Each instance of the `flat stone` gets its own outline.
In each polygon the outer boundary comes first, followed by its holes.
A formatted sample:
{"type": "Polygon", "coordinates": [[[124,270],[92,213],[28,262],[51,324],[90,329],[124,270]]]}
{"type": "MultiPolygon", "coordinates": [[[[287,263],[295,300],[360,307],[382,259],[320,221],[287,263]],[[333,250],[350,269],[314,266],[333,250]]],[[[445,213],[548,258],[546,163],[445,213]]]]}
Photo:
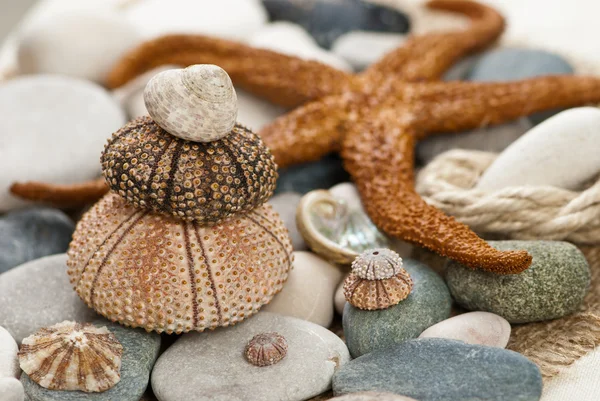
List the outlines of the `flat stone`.
{"type": "Polygon", "coordinates": [[[459,304],[467,309],[491,312],[501,316],[511,323],[524,323],[558,318],[575,312],[582,302],[589,289],[590,281],[590,273],[587,261],[581,251],[575,246],[569,243],[560,241],[489,241],[490,245],[499,250],[527,250],[533,257],[532,265],[522,273],[511,275],[499,275],[479,270],[475,270],[465,267],[454,261],[449,261],[447,269],[446,279],[453,297],[459,304]]]}
{"type": "Polygon", "coordinates": [[[420,334],[418,338],[442,338],[458,340],[470,344],[484,345],[494,347],[505,348],[508,343],[511,332],[511,326],[505,319],[492,313],[484,312],[471,312],[455,316],[440,322],[430,327],[420,334]]]}
{"type": "Polygon", "coordinates": [[[60,210],[48,208],[35,208],[26,210],[11,212],[0,218],[0,274],[23,263],[42,257],[67,251],[75,226],[72,220],[60,210]]]}
{"type": "Polygon", "coordinates": [[[373,351],[387,348],[397,343],[401,343],[410,339],[418,337],[425,329],[449,317],[452,301],[448,289],[440,276],[422,263],[409,259],[403,259],[404,267],[411,277],[414,284],[412,291],[406,299],[394,306],[383,310],[371,311],[361,310],[348,303],[345,306],[343,316],[343,325],[346,341],[351,354],[355,358],[373,351]]]}
{"type": "Polygon", "coordinates": [[[339,183],[349,181],[349,175],[344,169],[340,158],[336,153],[325,157],[318,161],[293,166],[278,170],[279,176],[275,193],[288,192],[296,192],[302,194],[309,192],[315,189],[327,189],[339,183]]]}
{"type": "Polygon", "coordinates": [[[391,347],[375,351],[354,360],[341,368],[333,378],[333,389],[335,395],[365,391],[385,391],[405,395],[423,401],[454,401],[477,400],[502,401],[539,401],[542,390],[542,380],[540,372],[536,365],[523,356],[515,352],[493,347],[466,344],[459,341],[434,338],[424,338],[411,340],[391,347]]]}
{"type": "Polygon", "coordinates": [[[338,37],[332,44],[332,52],[348,62],[355,70],[359,71],[363,70],[380,59],[389,52],[403,45],[406,40],[406,35],[400,34],[363,31],[352,31],[338,37]]]}
{"type": "Polygon", "coordinates": [[[560,113],[532,129],[512,144],[491,164],[478,181],[476,188],[484,190],[495,190],[507,187],[531,185],[539,186],[548,185],[568,189],[580,189],[583,184],[597,176],[600,171],[600,158],[597,157],[600,152],[600,109],[593,107],[583,107],[568,110],[560,113]]]}
{"type": "Polygon", "coordinates": [[[301,319],[326,327],[331,325],[334,314],[333,300],[335,291],[344,274],[341,269],[312,253],[299,251],[294,253],[293,269],[289,273],[288,279],[280,293],[275,296],[271,302],[263,307],[263,311],[276,313],[301,319]]]}
{"type": "Polygon", "coordinates": [[[52,75],[37,75],[16,78],[3,83],[0,88],[0,139],[4,145],[3,156],[0,160],[0,170],[4,172],[0,177],[0,212],[4,212],[27,204],[9,194],[9,186],[15,182],[38,181],[60,184],[78,183],[100,176],[100,164],[98,160],[107,138],[125,123],[125,115],[117,102],[101,87],[93,83],[65,76],[52,75]]]}
{"type": "Polygon", "coordinates": [[[89,322],[97,319],[98,315],[84,304],[72,288],[67,273],[66,254],[59,254],[34,260],[14,268],[0,275],[0,323],[13,337],[18,343],[41,327],[49,326],[65,320],[71,320],[81,322],[89,322]]]}
{"type": "Polygon", "coordinates": [[[308,250],[308,247],[298,229],[296,223],[296,209],[302,197],[301,195],[293,192],[286,192],[273,196],[269,201],[269,203],[280,216],[285,225],[288,230],[292,243],[293,249],[296,251],[308,250]]]}
{"type": "Polygon", "coordinates": [[[21,372],[17,356],[18,350],[18,345],[9,332],[0,325],[0,378],[9,377],[18,378],[21,372]]]}
{"type": "Polygon", "coordinates": [[[346,346],[338,336],[318,325],[294,318],[262,312],[233,327],[219,328],[211,332],[185,334],[159,358],[154,368],[151,381],[153,390],[159,401],[176,401],[190,399],[192,393],[194,401],[223,400],[242,400],[250,398],[254,401],[296,401],[305,400],[327,391],[331,386],[331,379],[335,371],[348,362],[350,358],[346,346]],[[285,337],[288,347],[286,356],[274,365],[262,367],[251,365],[244,357],[245,346],[256,334],[276,332],[285,337]]]}
{"type": "MultiPolygon", "coordinates": [[[[25,401],[25,396],[23,386],[19,380],[13,377],[0,377],[0,400],[5,401],[25,401]]],[[[35,401],[34,399],[30,401],[35,401]]]]}
{"type": "Polygon", "coordinates": [[[148,333],[141,329],[128,328],[102,319],[92,322],[99,327],[106,326],[117,338],[123,347],[122,363],[120,372],[121,380],[113,387],[103,392],[97,393],[87,393],[80,391],[61,391],[45,389],[34,382],[24,372],[21,378],[25,391],[31,401],[77,401],[81,400],[106,401],[139,401],[149,384],[150,373],[159,353],[162,338],[156,333],[148,333]]]}
{"type": "Polygon", "coordinates": [[[417,401],[412,398],[407,397],[391,393],[371,392],[360,392],[348,394],[330,399],[330,401],[417,401]]]}

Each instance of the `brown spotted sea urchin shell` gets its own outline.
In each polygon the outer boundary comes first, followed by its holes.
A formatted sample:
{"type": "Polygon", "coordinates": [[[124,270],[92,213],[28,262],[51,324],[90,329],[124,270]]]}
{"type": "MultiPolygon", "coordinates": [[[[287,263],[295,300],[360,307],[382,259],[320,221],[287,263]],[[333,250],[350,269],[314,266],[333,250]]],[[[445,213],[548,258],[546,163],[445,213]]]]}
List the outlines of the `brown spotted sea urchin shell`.
{"type": "Polygon", "coordinates": [[[42,387],[54,390],[78,390],[86,392],[101,392],[109,389],[120,381],[120,371],[123,348],[115,336],[105,327],[97,327],[88,323],[82,324],[68,321],[64,321],[47,328],[43,328],[23,340],[18,356],[21,368],[31,379],[42,387]]]}
{"type": "Polygon", "coordinates": [[[402,266],[402,260],[396,252],[385,248],[367,250],[356,258],[352,264],[352,273],[344,280],[344,294],[347,301],[357,308],[367,310],[375,310],[384,309],[397,304],[407,298],[413,286],[412,278],[402,266]]]}
{"type": "Polygon", "coordinates": [[[132,121],[113,134],[105,148],[101,158],[103,172],[110,188],[136,207],[149,209],[185,220],[194,220],[203,225],[217,223],[236,214],[249,211],[265,203],[273,194],[277,178],[276,165],[272,156],[258,136],[240,125],[236,125],[229,136],[216,141],[205,143],[191,142],[171,135],[146,116],[132,121]]]}
{"type": "Polygon", "coordinates": [[[287,342],[283,336],[274,332],[272,333],[262,333],[255,336],[248,342],[245,351],[246,359],[252,364],[259,367],[267,366],[275,364],[282,360],[286,356],[288,347],[287,342]]]}
{"type": "Polygon", "coordinates": [[[292,247],[285,227],[279,217],[268,204],[213,226],[201,226],[198,222],[182,220],[131,206],[117,194],[110,193],[95,205],[78,224],[68,251],[68,273],[74,288],[87,305],[109,319],[133,327],[141,327],[159,332],[175,333],[232,325],[255,313],[282,289],[292,263],[292,247]]]}

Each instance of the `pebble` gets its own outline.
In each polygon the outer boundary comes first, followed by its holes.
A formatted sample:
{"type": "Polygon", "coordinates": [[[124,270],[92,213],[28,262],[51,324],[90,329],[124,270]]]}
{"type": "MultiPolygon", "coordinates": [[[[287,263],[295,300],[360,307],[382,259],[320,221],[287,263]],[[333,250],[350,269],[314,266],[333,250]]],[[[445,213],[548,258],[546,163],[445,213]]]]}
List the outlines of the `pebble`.
{"type": "Polygon", "coordinates": [[[340,157],[336,154],[331,154],[315,162],[306,163],[278,170],[279,176],[275,193],[290,192],[296,192],[302,194],[309,192],[315,189],[327,189],[339,183],[349,181],[349,175],[344,169],[340,157]]]}
{"type": "Polygon", "coordinates": [[[414,286],[409,296],[397,305],[384,310],[372,311],[359,310],[348,303],[344,307],[343,320],[344,335],[351,355],[355,358],[373,351],[386,348],[419,336],[424,330],[437,323],[450,317],[452,300],[448,289],[440,276],[422,263],[409,259],[403,259],[404,267],[413,280],[414,286]]]}
{"type": "MultiPolygon", "coordinates": [[[[491,81],[496,82],[520,80],[540,76],[574,74],[574,69],[568,62],[558,55],[542,50],[511,48],[505,48],[491,51],[483,55],[475,65],[466,79],[473,81],[491,81]]],[[[528,118],[536,125],[549,118],[561,110],[552,110],[536,113],[528,118]]]]}
{"type": "Polygon", "coordinates": [[[25,395],[23,386],[19,380],[15,378],[11,377],[0,377],[0,400],[5,401],[25,401],[25,395]]]}
{"type": "Polygon", "coordinates": [[[489,167],[479,179],[476,188],[484,190],[496,190],[507,187],[530,185],[548,185],[566,189],[579,189],[587,181],[597,176],[600,171],[600,115],[600,109],[592,107],[583,107],[568,110],[560,113],[532,129],[507,148],[489,167]]]}
{"type": "Polygon", "coordinates": [[[262,308],[263,311],[294,317],[314,323],[327,328],[333,322],[334,311],[333,300],[335,291],[344,274],[341,269],[314,254],[308,252],[300,251],[294,253],[293,269],[289,273],[288,279],[280,293],[275,296],[271,302],[262,308]]]}
{"type": "Polygon", "coordinates": [[[0,218],[0,274],[14,267],[38,258],[67,251],[75,226],[72,220],[60,210],[49,208],[35,208],[11,212],[0,218]]]}
{"type": "Polygon", "coordinates": [[[354,360],[341,368],[334,377],[333,382],[334,395],[340,395],[362,391],[386,391],[405,395],[423,401],[462,401],[469,400],[520,401],[539,401],[542,390],[542,380],[540,372],[536,365],[520,354],[499,348],[467,344],[454,340],[434,338],[421,338],[412,340],[370,353],[354,360]]]}
{"type": "Polygon", "coordinates": [[[175,401],[193,399],[197,401],[220,400],[248,400],[250,394],[253,401],[298,401],[308,399],[331,389],[331,380],[335,371],[348,362],[350,358],[345,344],[338,336],[318,325],[290,317],[262,312],[232,327],[220,328],[210,332],[185,334],[158,359],[152,374],[152,388],[159,401],[175,401]],[[245,346],[256,334],[275,332],[286,338],[288,346],[287,355],[278,363],[265,367],[256,367],[247,362],[244,355],[245,346]]]}
{"type": "Polygon", "coordinates": [[[129,19],[148,39],[168,34],[197,34],[214,36],[232,40],[245,41],[266,23],[268,17],[266,12],[259,0],[230,0],[208,1],[186,0],[146,0],[133,2],[125,11],[129,19]]]}
{"type": "Polygon", "coordinates": [[[419,338],[442,338],[458,340],[470,344],[483,345],[493,347],[505,348],[508,343],[511,332],[511,326],[505,319],[492,313],[484,312],[471,312],[455,316],[434,325],[430,327],[420,334],[419,338]]]}
{"type": "Polygon", "coordinates": [[[298,229],[296,223],[296,209],[302,197],[300,194],[292,192],[286,192],[273,196],[269,201],[269,203],[280,216],[285,225],[288,230],[292,243],[293,249],[296,251],[303,251],[309,249],[298,229]]]}
{"type": "Polygon", "coordinates": [[[92,322],[99,327],[106,326],[117,338],[123,347],[122,363],[120,372],[121,380],[113,387],[103,392],[97,393],[87,393],[79,391],[59,391],[46,389],[33,382],[24,372],[21,378],[26,394],[30,399],[38,401],[82,401],[86,400],[97,401],[139,401],[148,386],[151,372],[160,350],[161,338],[157,333],[149,333],[141,329],[133,329],[102,319],[92,322]]]}
{"type": "Polygon", "coordinates": [[[66,270],[67,254],[59,254],[38,259],[14,268],[0,275],[0,323],[13,337],[18,343],[41,327],[48,326],[66,320],[82,322],[94,321],[98,316],[82,302],[71,286],[66,270]]]}
{"type": "Polygon", "coordinates": [[[125,116],[118,103],[104,89],[93,83],[66,76],[37,75],[15,78],[0,85],[0,139],[4,145],[0,166],[0,171],[4,171],[0,178],[0,212],[4,212],[27,204],[9,194],[8,189],[15,181],[25,182],[29,180],[63,184],[78,183],[100,176],[99,157],[107,138],[125,123],[125,116]]]}
{"type": "Polygon", "coordinates": [[[143,41],[141,36],[136,29],[127,19],[115,12],[89,10],[68,12],[53,17],[33,26],[21,33],[17,55],[20,72],[26,74],[62,74],[96,82],[103,83],[111,69],[125,53],[143,41]]]}
{"type": "Polygon", "coordinates": [[[254,132],[258,133],[262,128],[271,123],[277,118],[285,114],[287,110],[280,106],[275,105],[248,92],[238,88],[236,89],[238,109],[237,122],[249,128],[254,132]]]}
{"type": "Polygon", "coordinates": [[[300,26],[291,22],[281,21],[266,25],[253,35],[249,42],[250,46],[266,49],[307,60],[314,60],[341,70],[351,72],[352,68],[344,59],[331,52],[321,49],[315,40],[300,26]]]}
{"type": "Polygon", "coordinates": [[[554,319],[573,313],[578,309],[589,289],[590,281],[590,272],[588,264],[582,252],[575,246],[569,243],[560,241],[489,241],[490,245],[499,250],[527,250],[533,257],[533,264],[521,274],[507,275],[498,275],[480,270],[475,270],[465,267],[454,261],[449,261],[446,277],[447,283],[454,299],[462,306],[470,310],[478,310],[491,312],[501,316],[511,323],[523,323],[554,319]]]}
{"type": "Polygon", "coordinates": [[[412,398],[407,397],[391,393],[373,392],[360,392],[356,393],[353,393],[337,397],[330,399],[330,401],[417,401],[412,398]]]}
{"type": "Polygon", "coordinates": [[[315,38],[319,45],[325,48],[330,48],[333,42],[341,35],[348,32],[357,30],[402,33],[408,32],[410,28],[410,22],[407,16],[399,10],[371,3],[361,0],[349,0],[345,1],[333,0],[315,0],[308,2],[300,2],[292,0],[262,0],[272,20],[284,20],[296,23],[304,27],[315,38]]]}
{"type": "Polygon", "coordinates": [[[18,378],[21,372],[17,356],[18,350],[18,345],[9,332],[0,325],[0,378],[11,377],[18,378]]]}
{"type": "Polygon", "coordinates": [[[345,277],[340,283],[337,288],[334,295],[334,305],[335,309],[338,314],[343,315],[344,308],[347,301],[346,300],[343,287],[344,287],[344,283],[345,277]]]}
{"type": "Polygon", "coordinates": [[[362,31],[351,31],[340,36],[333,42],[331,50],[335,54],[349,63],[356,71],[361,71],[380,59],[385,55],[395,49],[403,45],[407,37],[402,34],[362,31]]]}

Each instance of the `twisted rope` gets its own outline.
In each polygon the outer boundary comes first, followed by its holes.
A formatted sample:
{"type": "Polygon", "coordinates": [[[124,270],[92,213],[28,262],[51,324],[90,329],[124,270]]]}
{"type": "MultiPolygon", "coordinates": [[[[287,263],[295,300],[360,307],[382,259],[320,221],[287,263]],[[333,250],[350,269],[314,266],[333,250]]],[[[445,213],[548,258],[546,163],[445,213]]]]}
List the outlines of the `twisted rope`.
{"type": "Polygon", "coordinates": [[[419,173],[416,184],[416,189],[427,202],[471,227],[476,232],[506,235],[514,239],[530,239],[565,240],[581,244],[592,244],[600,242],[600,180],[580,193],[551,186],[526,186],[510,187],[491,192],[474,188],[480,177],[496,158],[497,154],[479,151],[452,150],[438,156],[419,173]]]}

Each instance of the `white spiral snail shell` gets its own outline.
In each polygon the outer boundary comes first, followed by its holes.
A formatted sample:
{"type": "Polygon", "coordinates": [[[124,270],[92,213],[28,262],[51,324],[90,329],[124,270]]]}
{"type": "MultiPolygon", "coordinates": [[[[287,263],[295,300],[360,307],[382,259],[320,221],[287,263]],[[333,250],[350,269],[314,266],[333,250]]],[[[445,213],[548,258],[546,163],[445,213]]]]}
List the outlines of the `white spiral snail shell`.
{"type": "Polygon", "coordinates": [[[220,67],[206,64],[190,66],[184,69],[175,69],[162,72],[153,77],[147,85],[144,91],[144,101],[149,114],[157,124],[171,134],[183,139],[198,142],[211,142],[229,135],[235,124],[237,116],[237,96],[231,80],[227,73],[220,67]]]}

